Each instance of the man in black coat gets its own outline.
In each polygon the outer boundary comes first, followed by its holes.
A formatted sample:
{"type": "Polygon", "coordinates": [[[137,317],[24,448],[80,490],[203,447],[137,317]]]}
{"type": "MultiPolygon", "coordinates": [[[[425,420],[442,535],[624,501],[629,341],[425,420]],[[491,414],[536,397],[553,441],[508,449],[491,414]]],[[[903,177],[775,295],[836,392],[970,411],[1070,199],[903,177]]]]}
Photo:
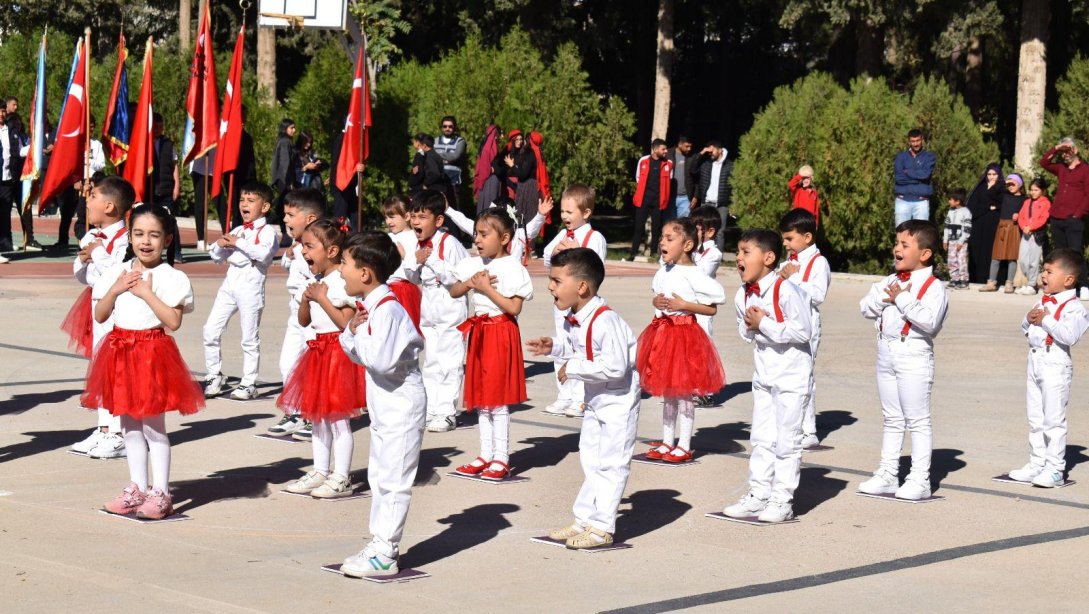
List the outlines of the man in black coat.
{"type": "Polygon", "coordinates": [[[413,159],[411,172],[408,182],[410,195],[414,196],[424,190],[436,190],[446,193],[449,180],[443,169],[443,161],[433,149],[434,141],[430,135],[419,133],[414,137],[413,142],[416,153],[413,159]]]}
{"type": "MultiPolygon", "coordinates": [[[[23,164],[23,157],[19,154],[22,145],[20,135],[16,130],[7,124],[7,108],[0,108],[0,252],[8,252],[13,251],[13,244],[11,226],[11,212],[13,207],[21,207],[21,176],[23,164]]],[[[6,262],[8,259],[0,257],[0,262],[6,262]]]]}
{"type": "MultiPolygon", "coordinates": [[[[726,228],[731,197],[731,189],[729,183],[729,177],[732,171],[732,162],[727,158],[728,153],[720,141],[711,140],[701,151],[691,171],[697,179],[695,195],[691,203],[691,209],[706,205],[716,207],[722,222],[722,229],[726,228]]],[[[715,238],[720,251],[724,249],[725,233],[720,231],[715,238]]]]}

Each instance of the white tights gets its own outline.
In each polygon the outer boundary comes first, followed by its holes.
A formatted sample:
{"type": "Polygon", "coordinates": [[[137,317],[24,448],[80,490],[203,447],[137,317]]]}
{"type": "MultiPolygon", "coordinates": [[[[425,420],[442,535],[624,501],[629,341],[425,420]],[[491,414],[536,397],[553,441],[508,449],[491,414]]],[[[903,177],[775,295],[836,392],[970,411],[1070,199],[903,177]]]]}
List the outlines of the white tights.
{"type": "Polygon", "coordinates": [[[321,419],[313,421],[312,445],[315,471],[327,475],[329,474],[331,453],[335,462],[334,473],[345,477],[349,475],[354,445],[354,439],[348,418],[344,418],[332,421],[321,419]]]}
{"type": "Polygon", "coordinates": [[[691,397],[668,397],[664,399],[663,416],[663,434],[662,441],[665,446],[673,447],[675,438],[677,439],[677,446],[686,451],[691,451],[691,440],[694,428],[695,405],[691,397]],[[679,438],[675,433],[675,428],[679,426],[679,438]]]}
{"type": "Polygon", "coordinates": [[[480,439],[481,443],[481,452],[480,457],[488,461],[501,461],[505,463],[509,462],[509,441],[510,419],[508,406],[504,405],[490,409],[478,409],[480,439]]]}
{"type": "Polygon", "coordinates": [[[121,415],[121,427],[126,449],[130,478],[144,493],[148,490],[148,461],[150,457],[153,479],[152,486],[165,494],[169,492],[170,444],[165,426],[165,415],[160,414],[141,420],[121,415]]]}

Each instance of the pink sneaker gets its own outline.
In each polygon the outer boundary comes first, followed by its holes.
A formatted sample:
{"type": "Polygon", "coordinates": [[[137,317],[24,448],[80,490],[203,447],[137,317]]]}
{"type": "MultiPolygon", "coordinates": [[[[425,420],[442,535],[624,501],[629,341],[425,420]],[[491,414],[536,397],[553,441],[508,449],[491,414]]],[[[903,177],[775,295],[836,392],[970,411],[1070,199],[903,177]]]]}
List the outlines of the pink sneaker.
{"type": "Polygon", "coordinates": [[[114,514],[125,515],[135,513],[145,502],[146,496],[140,490],[137,484],[131,482],[115,499],[105,504],[104,509],[108,512],[114,514]]]}
{"type": "Polygon", "coordinates": [[[143,502],[136,511],[137,516],[144,519],[159,520],[164,518],[173,514],[172,502],[172,498],[158,489],[149,489],[143,502]]]}

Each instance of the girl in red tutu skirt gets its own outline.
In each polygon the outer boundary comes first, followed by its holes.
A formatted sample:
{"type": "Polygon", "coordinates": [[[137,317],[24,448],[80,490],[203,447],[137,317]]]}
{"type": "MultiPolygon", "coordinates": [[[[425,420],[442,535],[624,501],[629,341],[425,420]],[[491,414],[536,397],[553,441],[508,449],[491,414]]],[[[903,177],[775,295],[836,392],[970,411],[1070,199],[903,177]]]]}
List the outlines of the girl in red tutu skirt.
{"type": "Polygon", "coordinates": [[[502,208],[490,208],[482,213],[476,221],[475,244],[480,256],[463,259],[456,267],[455,276],[460,281],[450,288],[450,295],[457,299],[473,291],[472,302],[475,314],[458,327],[468,339],[463,398],[465,409],[478,411],[481,452],[476,459],[457,468],[458,473],[497,481],[509,476],[509,405],[527,401],[524,364],[517,318],[525,301],[532,299],[533,287],[529,273],[519,260],[509,255],[507,247],[515,233],[515,224],[509,214],[502,208]]]}
{"type": "MultiPolygon", "coordinates": [[[[413,256],[417,249],[418,238],[410,224],[406,201],[402,197],[394,195],[386,199],[383,204],[383,210],[388,232],[403,260],[407,256],[413,256]]],[[[407,313],[421,335],[420,324],[421,303],[422,295],[419,286],[408,281],[405,276],[403,266],[399,265],[387,281],[388,286],[407,313]]]]}
{"type": "Polygon", "coordinates": [[[664,397],[662,442],[647,452],[646,457],[673,463],[692,461],[691,441],[694,427],[694,395],[714,395],[726,383],[723,367],[712,341],[696,321],[694,314],[713,316],[726,299],[724,288],[715,280],[707,276],[694,266],[691,256],[697,244],[697,228],[689,218],[670,221],[663,228],[659,247],[663,263],[652,282],[655,317],[639,337],[637,355],[637,369],[640,373],[642,389],[651,395],[664,397]]]}
{"type": "Polygon", "coordinates": [[[366,405],[365,370],[350,360],[340,347],[337,337],[355,314],[355,300],[346,293],[344,280],[338,269],[347,230],[324,218],[308,225],[301,235],[303,256],[316,280],[299,291],[299,325],[310,328],[315,335],[293,369],[276,404],[287,414],[298,414],[313,424],[312,445],[315,468],[285,488],[288,492],[310,495],[317,498],[337,498],[351,495],[353,487],[349,477],[354,441],[349,419],[361,414],[366,405]],[[331,456],[335,464],[330,473],[331,456]]]}
{"type": "Polygon", "coordinates": [[[80,400],[85,408],[103,408],[120,417],[131,482],[105,509],[115,514],[132,514],[149,519],[161,519],[174,513],[169,488],[170,445],[165,426],[165,413],[169,411],[191,414],[204,407],[203,393],[184,362],[172,337],[164,332],[165,327],[175,332],[181,325],[183,313],[193,312],[193,289],[186,275],[172,266],[174,250],[171,246],[175,225],[174,218],[161,206],[143,205],[133,209],[130,218],[129,253],[125,262],[105,272],[94,286],[95,320],[101,323],[113,317],[114,327],[98,346],[88,369],[86,391],[80,400]],[[149,455],[153,480],[149,489],[148,476],[149,455]],[[168,254],[168,262],[163,263],[163,250],[168,254]]]}

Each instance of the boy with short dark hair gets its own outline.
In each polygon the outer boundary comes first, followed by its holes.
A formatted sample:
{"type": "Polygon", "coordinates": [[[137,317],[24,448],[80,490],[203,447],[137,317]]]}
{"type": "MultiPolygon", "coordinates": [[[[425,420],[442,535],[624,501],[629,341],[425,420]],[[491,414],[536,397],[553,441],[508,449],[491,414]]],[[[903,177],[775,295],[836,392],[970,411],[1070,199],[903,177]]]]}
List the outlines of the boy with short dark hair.
{"type": "Polygon", "coordinates": [[[950,280],[947,287],[952,288],[967,289],[969,284],[968,253],[968,242],[971,235],[972,225],[972,213],[964,207],[965,195],[964,190],[957,189],[950,192],[948,199],[948,208],[943,231],[943,248],[947,253],[947,263],[949,268],[950,280]]]}
{"type": "Polygon", "coordinates": [[[417,252],[405,255],[404,272],[409,281],[420,286],[422,294],[420,326],[425,344],[425,357],[422,369],[424,385],[427,392],[427,431],[432,432],[449,432],[456,427],[456,403],[460,398],[464,375],[465,347],[463,334],[457,328],[467,317],[466,298],[452,298],[449,289],[458,281],[454,273],[458,262],[467,257],[467,252],[461,244],[439,228],[443,224],[446,200],[442,192],[424,191],[412,199],[409,205],[410,220],[417,237],[417,252]]]}
{"type": "Polygon", "coordinates": [[[1010,478],[1042,487],[1058,487],[1064,484],[1067,427],[1066,412],[1072,378],[1072,363],[1070,351],[1089,327],[1089,314],[1077,299],[1076,288],[1084,263],[1082,255],[1074,249],[1061,248],[1053,251],[1045,259],[1041,285],[1045,293],[1023,319],[1021,327],[1029,343],[1027,383],[1027,410],[1030,427],[1030,458],[1027,464],[1008,473],[1010,478]]]}
{"type": "MultiPolygon", "coordinates": [[[[827,259],[823,257],[815,242],[817,218],[805,209],[795,208],[784,215],[779,224],[783,245],[787,249],[788,259],[779,270],[780,276],[791,281],[806,294],[811,310],[811,353],[814,363],[819,348],[821,336],[821,320],[819,308],[826,298],[831,279],[831,271],[827,259]]],[[[816,427],[814,368],[810,370],[809,393],[802,424],[803,437],[801,443],[803,450],[813,448],[819,444],[816,427]]]]}
{"type": "Polygon", "coordinates": [[[566,314],[562,334],[530,340],[526,343],[535,355],[549,355],[558,361],[560,381],[575,380],[584,383],[585,409],[580,436],[579,449],[585,480],[572,507],[575,519],[573,525],[550,532],[550,539],[563,540],[570,549],[588,549],[612,544],[618,509],[630,471],[630,463],[635,442],[641,398],[639,374],[635,370],[637,337],[620,316],[597,295],[605,276],[604,264],[593,250],[581,246],[557,252],[551,260],[549,289],[554,298],[554,306],[566,314]]]}
{"type": "Polygon", "coordinates": [[[858,490],[864,494],[883,495],[894,494],[897,499],[922,500],[931,497],[930,473],[932,444],[930,400],[934,371],[933,340],[941,330],[946,317],[948,304],[945,288],[933,275],[933,258],[939,243],[938,228],[928,220],[907,220],[897,226],[893,251],[896,273],[873,285],[860,304],[862,316],[874,320],[878,331],[877,382],[884,420],[884,428],[880,466],[871,478],[859,485],[858,490]],[[903,485],[898,484],[899,462],[905,430],[911,434],[911,469],[903,485]]]}
{"type": "Polygon", "coordinates": [[[239,313],[242,332],[243,372],[239,386],[229,396],[235,400],[250,400],[257,397],[256,384],[260,360],[260,320],[263,313],[266,276],[279,245],[279,238],[274,226],[268,225],[265,216],[271,207],[272,191],[266,184],[251,181],[242,187],[239,208],[244,223],[222,237],[210,246],[209,253],[214,262],[229,264],[226,277],[216,296],[203,330],[203,341],[207,373],[204,392],[208,398],[220,395],[228,378],[222,374],[222,357],[220,343],[225,328],[235,313],[239,313]]]}

